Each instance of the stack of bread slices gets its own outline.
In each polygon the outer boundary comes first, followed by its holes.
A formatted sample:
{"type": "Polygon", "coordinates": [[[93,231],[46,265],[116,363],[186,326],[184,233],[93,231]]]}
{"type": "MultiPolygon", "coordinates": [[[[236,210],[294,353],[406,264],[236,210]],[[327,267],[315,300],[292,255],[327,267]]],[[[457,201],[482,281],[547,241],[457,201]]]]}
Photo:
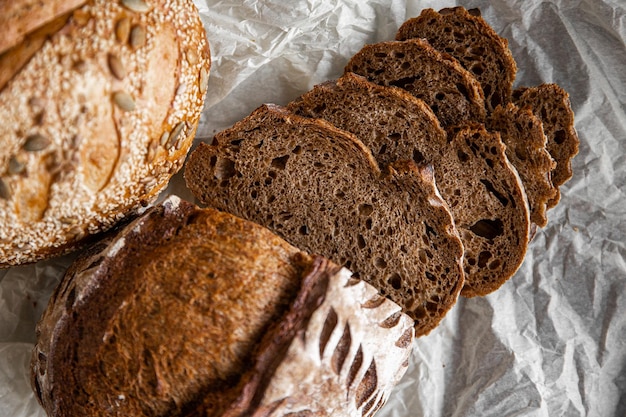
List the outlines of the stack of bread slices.
{"type": "Polygon", "coordinates": [[[578,140],[567,93],[557,85],[549,84],[513,90],[517,67],[506,40],[496,34],[477,11],[459,7],[437,11],[430,9],[401,25],[395,40],[367,45],[350,59],[341,78],[318,85],[285,107],[265,104],[229,129],[216,135],[211,144],[200,144],[187,161],[185,172],[187,185],[202,203],[266,226],[296,246],[344,265],[398,304],[415,321],[416,335],[425,335],[436,326],[460,295],[471,297],[492,293],[517,272],[537,227],[547,226],[548,212],[560,199],[559,187],[571,177],[571,160],[578,150],[578,140]]]}
{"type": "MultiPolygon", "coordinates": [[[[425,12],[401,26],[396,40],[366,46],[349,61],[341,78],[321,84],[284,107],[267,103],[207,143],[200,143],[185,165],[185,182],[205,209],[172,196],[111,233],[79,256],[55,291],[38,327],[38,341],[32,356],[32,388],[49,415],[316,416],[372,416],[380,409],[406,370],[414,336],[425,335],[437,326],[460,296],[479,296],[495,291],[519,269],[536,228],[547,226],[548,211],[560,201],[559,187],[572,176],[571,162],[579,144],[567,93],[553,83],[513,90],[516,68],[506,40],[498,36],[475,10],[456,8],[425,12]]],[[[143,1],[123,0],[126,7],[146,6],[143,1]]],[[[207,74],[199,72],[196,77],[204,92],[207,74]]]]}

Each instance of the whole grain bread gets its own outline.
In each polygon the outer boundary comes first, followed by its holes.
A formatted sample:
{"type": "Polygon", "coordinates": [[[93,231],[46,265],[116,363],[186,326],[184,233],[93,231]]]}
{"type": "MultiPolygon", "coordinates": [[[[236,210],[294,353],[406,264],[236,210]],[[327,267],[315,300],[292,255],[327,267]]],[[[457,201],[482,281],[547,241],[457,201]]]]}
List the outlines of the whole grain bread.
{"type": "Polygon", "coordinates": [[[499,105],[505,105],[511,100],[512,88],[517,70],[517,66],[509,48],[507,40],[499,36],[481,16],[479,9],[472,9],[468,10],[462,7],[443,8],[438,12],[432,9],[424,9],[418,17],[408,19],[400,28],[396,36],[396,40],[405,40],[413,38],[424,38],[436,49],[451,55],[480,82],[485,98],[485,105],[489,113],[499,105]]]}
{"type": "Polygon", "coordinates": [[[392,388],[406,370],[413,337],[413,321],[400,312],[400,307],[380,296],[374,288],[351,277],[351,273],[322,258],[309,256],[260,226],[215,210],[199,208],[172,196],[82,255],[70,268],[53,295],[37,328],[38,340],[32,356],[32,385],[49,416],[196,416],[255,415],[284,416],[294,412],[322,415],[360,416],[385,403],[392,388]]]}
{"type": "Polygon", "coordinates": [[[528,239],[528,214],[524,197],[524,188],[511,168],[503,151],[505,147],[497,134],[490,134],[477,126],[459,132],[448,139],[430,108],[402,89],[376,85],[355,74],[347,73],[335,82],[327,82],[317,86],[289,104],[288,109],[303,116],[323,118],[339,128],[353,133],[369,148],[380,165],[384,166],[399,160],[409,158],[420,164],[432,165],[439,192],[450,207],[465,248],[465,282],[464,295],[484,294],[494,290],[511,277],[523,261],[528,239]],[[490,223],[499,234],[491,239],[487,230],[490,223]]]}
{"type": "MultiPolygon", "coordinates": [[[[68,6],[57,19],[42,21],[19,32],[25,34],[0,57],[2,85],[0,91],[0,253],[0,268],[33,261],[60,254],[77,247],[92,235],[109,228],[122,218],[154,200],[174,173],[180,169],[192,142],[204,102],[210,65],[210,52],[205,30],[192,0],[117,1],[93,0],[75,9],[75,2],[51,1],[50,8],[57,4],[68,6]]],[[[18,13],[14,11],[16,16],[31,21],[39,14],[18,13]]],[[[21,0],[14,3],[26,7],[36,2],[21,0]]]]}
{"type": "Polygon", "coordinates": [[[513,102],[520,107],[529,107],[541,121],[547,138],[547,150],[556,162],[556,166],[552,172],[551,181],[557,189],[557,194],[548,202],[548,207],[553,207],[557,205],[560,199],[560,192],[559,187],[568,181],[572,176],[571,160],[578,154],[579,140],[575,127],[574,114],[572,110],[569,95],[564,89],[555,84],[546,83],[533,87],[524,87],[516,89],[513,94],[513,102]]]}
{"type": "Polygon", "coordinates": [[[231,128],[216,135],[211,145],[201,143],[189,157],[184,171],[188,187],[203,204],[230,212],[268,227],[294,245],[312,253],[320,254],[349,269],[402,307],[415,321],[416,334],[423,335],[433,329],[453,305],[463,284],[461,264],[463,249],[448,208],[435,187],[431,171],[427,168],[419,169],[412,161],[399,161],[381,171],[369,150],[356,137],[321,120],[302,118],[276,105],[263,105],[231,128]]]}
{"type": "Polygon", "coordinates": [[[377,84],[400,87],[426,102],[437,116],[444,129],[467,121],[485,122],[486,113],[483,93],[479,82],[450,55],[439,52],[424,39],[410,39],[405,41],[390,41],[367,45],[351,58],[344,71],[358,74],[377,84]]]}

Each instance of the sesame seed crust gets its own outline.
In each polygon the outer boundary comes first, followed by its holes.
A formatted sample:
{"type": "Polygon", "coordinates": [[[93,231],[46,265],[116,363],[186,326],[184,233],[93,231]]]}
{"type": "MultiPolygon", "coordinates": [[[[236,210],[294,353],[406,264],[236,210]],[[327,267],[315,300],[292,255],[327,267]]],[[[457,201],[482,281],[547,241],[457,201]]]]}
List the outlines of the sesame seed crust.
{"type": "Polygon", "coordinates": [[[92,235],[107,229],[155,199],[171,178],[181,167],[192,142],[204,103],[207,76],[211,65],[209,45],[203,25],[191,0],[146,0],[147,11],[135,11],[116,1],[92,0],[70,13],[67,23],[46,42],[0,91],[0,234],[0,267],[24,264],[64,253],[78,246],[92,235]],[[129,21],[132,34],[126,39],[116,33],[121,20],[129,21]],[[166,131],[170,139],[161,145],[160,140],[166,131]]]}

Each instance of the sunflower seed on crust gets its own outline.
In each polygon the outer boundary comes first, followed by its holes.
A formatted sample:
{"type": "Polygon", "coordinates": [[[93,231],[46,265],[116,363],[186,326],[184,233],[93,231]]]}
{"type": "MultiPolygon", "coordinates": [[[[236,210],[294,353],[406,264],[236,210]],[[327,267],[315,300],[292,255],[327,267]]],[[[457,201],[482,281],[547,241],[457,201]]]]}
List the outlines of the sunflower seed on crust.
{"type": "Polygon", "coordinates": [[[39,133],[35,133],[27,137],[26,141],[23,146],[23,149],[30,152],[34,152],[43,150],[49,146],[50,142],[48,138],[39,133]]]}
{"type": "Polygon", "coordinates": [[[150,10],[150,6],[143,0],[121,0],[121,4],[125,7],[135,12],[144,13],[150,10]]]}
{"type": "Polygon", "coordinates": [[[184,126],[185,126],[185,122],[179,122],[174,128],[171,133],[169,139],[167,146],[167,150],[173,147],[176,143],[178,138],[181,133],[184,126]]]}
{"type": "Polygon", "coordinates": [[[9,185],[2,179],[0,177],[0,199],[9,200],[11,197],[11,193],[9,185]]]}
{"type": "Polygon", "coordinates": [[[132,26],[130,33],[130,43],[131,47],[136,48],[142,47],[146,40],[146,32],[143,26],[139,25],[132,26]]]}
{"type": "Polygon", "coordinates": [[[108,62],[109,68],[116,79],[122,80],[126,75],[126,71],[124,66],[118,56],[110,53],[108,56],[108,62]]]}
{"type": "Polygon", "coordinates": [[[25,169],[25,165],[14,156],[10,158],[8,166],[8,172],[10,175],[14,175],[21,174],[25,169]]]}
{"type": "Polygon", "coordinates": [[[115,30],[117,40],[124,45],[128,42],[130,33],[131,25],[131,19],[128,17],[123,17],[117,22],[115,30]]]}
{"type": "Polygon", "coordinates": [[[118,91],[113,94],[113,101],[121,110],[126,111],[131,111],[135,109],[135,101],[131,95],[124,91],[118,91]]]}
{"type": "Polygon", "coordinates": [[[209,73],[205,67],[202,67],[200,71],[199,82],[200,91],[203,95],[207,90],[209,77],[209,73]]]}

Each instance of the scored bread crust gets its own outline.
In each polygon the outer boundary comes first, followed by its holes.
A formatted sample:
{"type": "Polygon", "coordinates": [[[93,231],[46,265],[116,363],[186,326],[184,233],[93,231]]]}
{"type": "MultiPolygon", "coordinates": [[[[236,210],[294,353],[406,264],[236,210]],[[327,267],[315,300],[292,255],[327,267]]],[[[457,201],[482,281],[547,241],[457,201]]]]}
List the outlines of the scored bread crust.
{"type": "Polygon", "coordinates": [[[426,334],[434,328],[456,301],[463,279],[461,267],[462,245],[447,207],[437,190],[430,169],[418,167],[410,161],[400,161],[381,171],[368,148],[354,136],[321,120],[302,118],[276,105],[263,105],[231,128],[216,135],[211,145],[201,143],[189,157],[184,171],[187,185],[201,203],[238,215],[266,226],[296,246],[311,253],[317,253],[345,266],[397,303],[416,321],[416,335],[426,334]]]}
{"type": "Polygon", "coordinates": [[[417,163],[426,163],[432,165],[439,192],[450,207],[465,247],[465,294],[490,292],[507,280],[522,262],[528,238],[522,238],[528,233],[527,212],[523,188],[502,151],[505,148],[499,136],[474,127],[479,139],[470,139],[472,151],[468,151],[468,144],[452,135],[450,141],[429,107],[402,89],[376,85],[355,74],[347,73],[335,82],[327,82],[317,86],[288,105],[294,113],[309,117],[323,118],[338,127],[354,134],[371,150],[378,163],[384,166],[400,159],[412,159],[417,163]],[[501,235],[491,241],[473,233],[480,230],[471,226],[482,220],[483,224],[503,218],[501,235]],[[494,194],[507,195],[504,205],[494,194]],[[491,257],[488,262],[478,262],[479,257],[484,260],[488,252],[491,257]],[[459,154],[465,155],[461,160],[459,154]]]}
{"type": "Polygon", "coordinates": [[[522,87],[515,90],[513,94],[513,102],[520,107],[529,107],[542,122],[547,139],[547,150],[556,162],[556,166],[552,172],[551,177],[552,182],[557,189],[557,194],[548,203],[549,208],[555,207],[560,200],[560,186],[567,182],[573,175],[571,164],[572,159],[579,153],[579,139],[575,127],[574,115],[568,93],[557,84],[545,83],[534,87],[522,87]]]}
{"type": "Polygon", "coordinates": [[[483,91],[479,82],[450,55],[438,51],[423,39],[410,39],[405,41],[390,41],[367,45],[352,57],[344,69],[344,73],[351,72],[358,74],[377,84],[400,87],[427,103],[437,116],[444,129],[467,121],[484,122],[486,114],[483,91]]]}
{"type": "Polygon", "coordinates": [[[32,357],[32,383],[37,395],[49,416],[76,415],[154,415],[209,416],[242,415],[286,415],[281,409],[331,410],[308,415],[361,415],[370,402],[384,403],[394,385],[405,372],[413,338],[412,320],[400,312],[400,307],[378,295],[374,288],[351,277],[351,273],[324,259],[305,254],[258,225],[212,209],[201,209],[175,197],[171,197],[86,252],[73,264],[54,293],[37,328],[39,338],[32,357]],[[294,392],[293,376],[306,374],[312,383],[302,381],[294,392]],[[280,407],[275,402],[275,393],[281,393],[280,407]],[[311,385],[319,379],[331,384],[311,385]],[[306,368],[297,359],[308,361],[306,368]]]}
{"type": "Polygon", "coordinates": [[[424,38],[437,50],[448,53],[458,60],[463,67],[471,72],[481,85],[485,98],[485,105],[489,113],[499,105],[505,105],[511,100],[512,88],[517,70],[517,66],[509,48],[507,40],[499,36],[481,16],[479,9],[467,10],[463,7],[443,8],[438,12],[432,9],[426,9],[421,12],[420,16],[410,19],[403,23],[396,35],[396,40],[404,40],[414,38],[424,38]]]}
{"type": "Polygon", "coordinates": [[[65,252],[81,244],[84,239],[110,227],[122,218],[155,199],[173,174],[179,170],[191,145],[204,102],[210,59],[209,47],[204,27],[191,0],[104,1],[92,0],[63,18],[63,26],[55,32],[36,39],[41,47],[35,51],[28,48],[18,54],[25,62],[0,90],[0,202],[0,267],[35,261],[65,252]]]}

